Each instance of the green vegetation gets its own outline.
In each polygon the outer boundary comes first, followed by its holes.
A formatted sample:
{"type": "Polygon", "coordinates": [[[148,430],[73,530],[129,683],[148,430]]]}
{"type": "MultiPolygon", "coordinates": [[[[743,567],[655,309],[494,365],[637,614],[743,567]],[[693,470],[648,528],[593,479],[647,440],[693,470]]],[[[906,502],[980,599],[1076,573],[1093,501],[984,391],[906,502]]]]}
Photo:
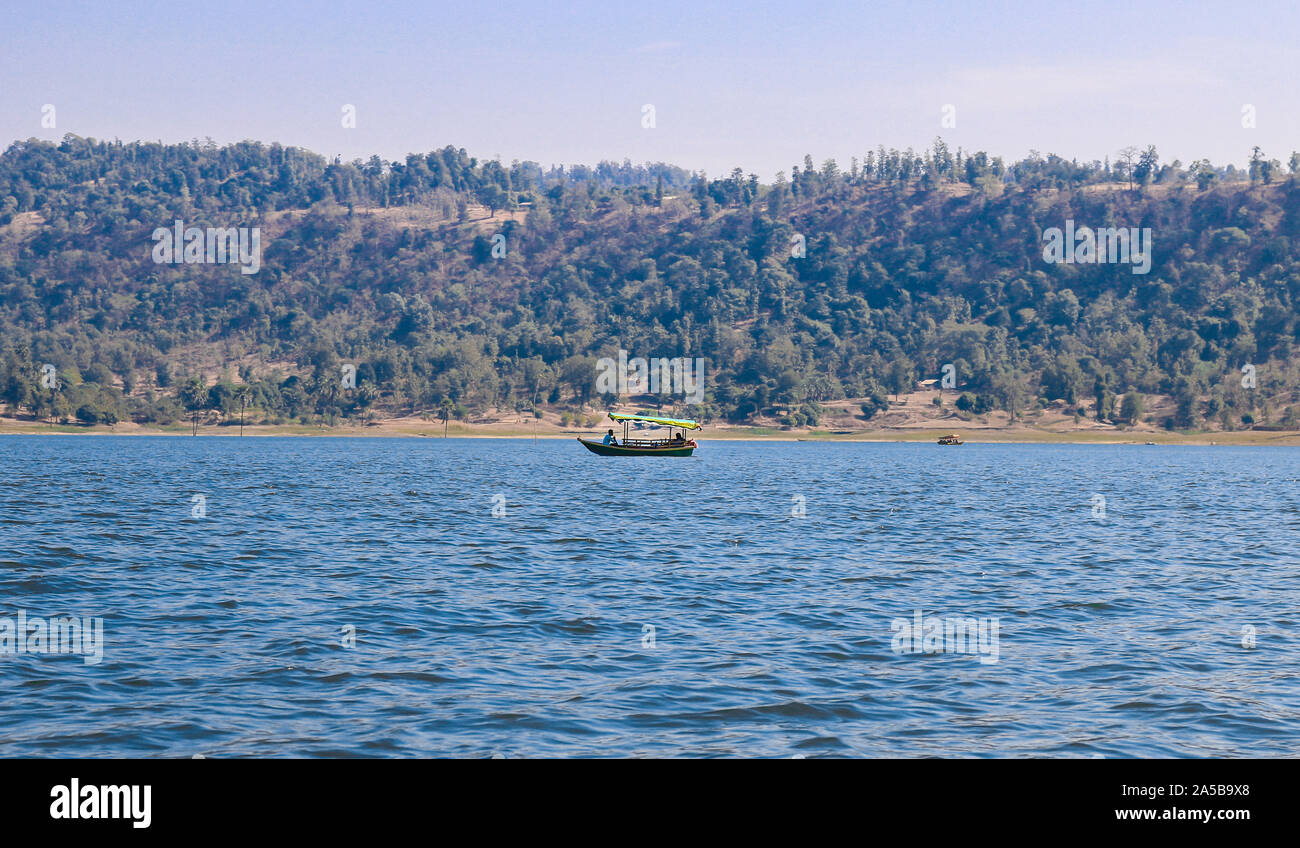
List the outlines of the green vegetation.
{"type": "Polygon", "coordinates": [[[816,167],[811,157],[767,185],[739,170],[715,180],[667,165],[542,168],[534,163],[479,161],[452,147],[394,162],[332,162],[300,150],[250,143],[227,146],[105,143],[69,136],[62,143],[16,142],[0,158],[0,400],[12,411],[50,421],[176,425],[210,421],[315,424],[401,413],[461,421],[493,408],[532,412],[546,404],[580,421],[615,399],[595,395],[596,359],[603,356],[705,357],[706,402],[689,408],[667,394],[639,402],[698,418],[816,426],[828,401],[857,398],[866,420],[951,362],[955,367],[960,415],[1022,411],[1059,398],[1078,414],[1135,424],[1153,394],[1173,397],[1177,409],[1164,426],[1236,428],[1295,419],[1300,331],[1293,302],[1300,296],[1300,156],[1287,169],[1255,150],[1250,170],[1161,163],[1154,149],[1123,151],[1116,162],[1081,163],[1033,154],[1019,163],[949,148],[940,139],[924,153],[877,149],[843,169],[831,159],[816,167]],[[1128,264],[1046,264],[1040,232],[1069,220],[1088,226],[1151,227],[1155,241],[1150,274],[1136,275],[1128,264]],[[261,271],[244,276],[237,265],[154,264],[152,232],[180,220],[188,227],[262,227],[261,271]],[[1257,388],[1242,387],[1242,366],[1257,367],[1257,388]],[[339,380],[343,364],[355,364],[355,386],[339,380]],[[44,363],[56,366],[56,385],[41,382],[44,363]],[[505,235],[505,256],[494,251],[495,235],[505,235]]]}

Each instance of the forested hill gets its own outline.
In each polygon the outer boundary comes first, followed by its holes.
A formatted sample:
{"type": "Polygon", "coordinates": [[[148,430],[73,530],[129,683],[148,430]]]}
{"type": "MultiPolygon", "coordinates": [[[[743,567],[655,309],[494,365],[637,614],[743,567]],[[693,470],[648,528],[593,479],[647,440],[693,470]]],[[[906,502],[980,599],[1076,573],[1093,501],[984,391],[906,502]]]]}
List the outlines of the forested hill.
{"type": "Polygon", "coordinates": [[[952,363],[965,411],[1021,410],[1060,398],[1091,417],[1121,416],[1115,396],[1171,395],[1178,401],[1168,427],[1239,426],[1242,419],[1294,423],[1300,329],[1293,304],[1300,295],[1300,155],[1286,165],[1255,150],[1249,170],[1161,162],[1154,149],[1123,151],[1115,161],[1083,163],[1034,154],[1019,163],[936,145],[924,152],[877,149],[847,163],[805,161],[766,183],[739,170],[718,180],[663,164],[558,168],[477,159],[450,147],[397,162],[333,162],[301,150],[251,143],[228,146],[105,143],[69,136],[62,143],[16,142],[0,157],[0,398],[11,413],[92,421],[174,422],[193,410],[230,414],[242,392],[255,419],[308,421],[451,410],[562,408],[613,402],[596,395],[596,359],[616,355],[705,358],[707,398],[701,407],[665,395],[662,406],[707,419],[815,421],[826,401],[863,398],[864,415],[952,363]],[[159,264],[153,233],[180,220],[185,228],[261,228],[261,256],[255,274],[239,264],[159,264]],[[1134,263],[1048,263],[1043,232],[1052,228],[1150,228],[1150,272],[1134,274],[1134,263]],[[343,363],[356,364],[356,388],[339,387],[343,363]],[[1242,386],[1247,365],[1254,366],[1258,387],[1242,386]],[[41,379],[46,362],[55,366],[57,381],[41,379]]]}

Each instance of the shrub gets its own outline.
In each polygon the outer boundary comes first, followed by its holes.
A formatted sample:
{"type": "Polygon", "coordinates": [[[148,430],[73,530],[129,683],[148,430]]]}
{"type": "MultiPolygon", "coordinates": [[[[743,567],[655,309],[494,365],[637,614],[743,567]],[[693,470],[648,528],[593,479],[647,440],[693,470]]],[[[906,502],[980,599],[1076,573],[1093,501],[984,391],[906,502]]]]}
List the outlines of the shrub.
{"type": "Polygon", "coordinates": [[[888,400],[882,395],[874,393],[860,406],[865,420],[870,420],[875,414],[888,408],[888,400]]]}

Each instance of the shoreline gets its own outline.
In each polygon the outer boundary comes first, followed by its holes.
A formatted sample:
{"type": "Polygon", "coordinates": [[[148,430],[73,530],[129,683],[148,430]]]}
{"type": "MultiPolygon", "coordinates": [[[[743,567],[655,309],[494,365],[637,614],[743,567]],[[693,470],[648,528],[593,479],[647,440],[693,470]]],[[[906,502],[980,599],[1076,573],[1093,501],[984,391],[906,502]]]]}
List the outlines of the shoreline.
{"type": "MultiPolygon", "coordinates": [[[[1233,446],[1300,446],[1300,431],[1255,430],[1183,432],[1144,430],[1053,430],[1030,427],[917,427],[846,430],[804,429],[780,430],[772,428],[720,425],[714,428],[706,427],[694,437],[699,441],[792,442],[820,442],[935,443],[941,435],[956,431],[966,444],[1063,444],[1233,446]]],[[[245,425],[243,436],[251,438],[282,437],[323,438],[445,438],[441,422],[400,421],[374,425],[311,426],[307,425],[245,425]]],[[[54,425],[0,418],[0,435],[111,436],[154,436],[195,437],[189,424],[163,428],[131,424],[107,425],[54,425]]],[[[446,438],[477,438],[561,440],[602,435],[603,429],[557,430],[553,427],[533,431],[526,427],[459,423],[446,427],[446,438]]],[[[241,437],[239,425],[206,425],[198,428],[198,437],[241,437]]]]}

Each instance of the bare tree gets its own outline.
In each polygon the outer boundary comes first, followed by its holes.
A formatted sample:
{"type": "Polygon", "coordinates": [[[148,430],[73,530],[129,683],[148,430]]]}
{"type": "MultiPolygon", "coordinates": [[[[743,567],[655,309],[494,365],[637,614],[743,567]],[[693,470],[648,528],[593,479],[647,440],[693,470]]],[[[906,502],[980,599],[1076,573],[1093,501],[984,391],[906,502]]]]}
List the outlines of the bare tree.
{"type": "Polygon", "coordinates": [[[1128,182],[1129,190],[1133,190],[1133,183],[1135,168],[1135,164],[1139,155],[1137,148],[1134,146],[1128,146],[1119,151],[1119,167],[1128,182]]]}

